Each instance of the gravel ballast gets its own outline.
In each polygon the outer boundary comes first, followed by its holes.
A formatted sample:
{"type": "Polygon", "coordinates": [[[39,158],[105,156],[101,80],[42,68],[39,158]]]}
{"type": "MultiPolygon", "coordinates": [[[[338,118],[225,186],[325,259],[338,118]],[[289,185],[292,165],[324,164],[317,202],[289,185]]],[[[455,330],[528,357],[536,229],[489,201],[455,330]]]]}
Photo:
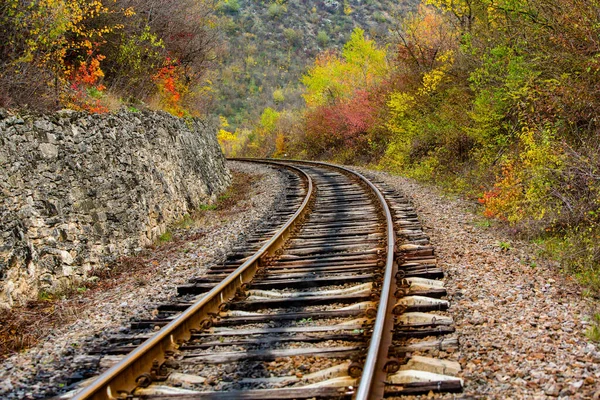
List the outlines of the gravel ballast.
{"type": "Polygon", "coordinates": [[[600,354],[598,347],[585,337],[591,315],[600,311],[600,302],[582,296],[582,288],[571,279],[561,274],[553,263],[537,259],[534,246],[510,238],[499,229],[481,227],[481,217],[473,213],[474,205],[463,200],[444,197],[440,191],[405,178],[363,169],[357,169],[376,176],[412,200],[424,230],[435,247],[439,265],[445,270],[445,280],[451,304],[449,313],[453,316],[460,344],[457,356],[463,370],[461,376],[466,381],[463,395],[443,395],[438,397],[450,398],[539,399],[555,397],[575,399],[600,399],[600,354]]]}
{"type": "MultiPolygon", "coordinates": [[[[461,377],[466,381],[464,394],[435,395],[436,398],[540,399],[556,397],[574,399],[600,399],[600,351],[585,336],[590,316],[600,310],[598,301],[581,296],[582,288],[572,280],[559,273],[556,265],[539,259],[533,246],[510,238],[499,229],[482,226],[481,218],[472,212],[473,204],[462,200],[444,197],[438,190],[408,179],[379,172],[361,170],[375,175],[413,201],[417,213],[436,250],[437,261],[447,274],[445,280],[451,304],[449,313],[454,319],[460,346],[455,355],[462,367],[461,377]]],[[[284,177],[271,169],[253,164],[229,162],[229,168],[245,173],[262,175],[262,179],[252,186],[252,192],[225,217],[209,221],[201,227],[201,237],[186,244],[186,252],[176,252],[162,260],[151,277],[140,287],[134,279],[86,300],[75,322],[50,333],[46,339],[24,353],[12,356],[0,365],[0,397],[9,399],[38,398],[61,392],[66,378],[76,370],[86,346],[125,328],[132,318],[141,318],[149,314],[155,305],[173,297],[177,285],[185,283],[190,276],[200,276],[211,263],[220,261],[242,235],[263,219],[284,196],[284,177]]]]}
{"type": "Polygon", "coordinates": [[[46,338],[34,347],[20,354],[11,356],[0,365],[0,397],[8,399],[25,399],[46,397],[64,391],[67,381],[86,361],[85,350],[112,334],[126,330],[129,323],[133,318],[149,317],[152,310],[157,304],[163,303],[176,295],[176,286],[187,282],[190,277],[201,276],[210,264],[223,260],[226,253],[235,245],[240,245],[239,240],[271,212],[285,197],[285,176],[272,168],[250,163],[228,162],[230,170],[261,177],[251,188],[251,192],[226,213],[211,213],[215,219],[204,218],[201,226],[190,228],[195,231],[197,238],[186,243],[184,248],[159,259],[152,275],[143,277],[144,281],[140,284],[140,277],[124,279],[123,283],[107,291],[96,293],[85,301],[78,313],[76,322],[50,332],[46,338]]]}

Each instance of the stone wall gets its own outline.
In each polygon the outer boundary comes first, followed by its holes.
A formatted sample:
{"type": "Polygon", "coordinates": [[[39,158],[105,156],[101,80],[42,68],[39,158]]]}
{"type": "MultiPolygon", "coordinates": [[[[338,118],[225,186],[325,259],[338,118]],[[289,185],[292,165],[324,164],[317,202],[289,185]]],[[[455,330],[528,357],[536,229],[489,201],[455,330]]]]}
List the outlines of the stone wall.
{"type": "Polygon", "coordinates": [[[126,113],[95,115],[65,111],[49,116],[13,116],[0,109],[0,307],[7,307],[37,296],[39,290],[55,290],[87,278],[90,271],[101,268],[121,255],[130,254],[153,242],[173,223],[200,205],[212,201],[231,181],[215,136],[216,124],[198,120],[182,120],[161,112],[126,113]]]}

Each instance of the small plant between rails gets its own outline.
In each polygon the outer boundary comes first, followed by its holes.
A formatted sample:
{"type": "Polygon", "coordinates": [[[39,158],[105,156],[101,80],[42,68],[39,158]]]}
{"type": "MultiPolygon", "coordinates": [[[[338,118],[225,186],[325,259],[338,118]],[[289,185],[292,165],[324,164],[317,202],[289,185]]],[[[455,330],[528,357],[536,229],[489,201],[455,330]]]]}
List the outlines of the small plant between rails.
{"type": "Polygon", "coordinates": [[[460,369],[459,363],[441,358],[457,346],[457,339],[438,337],[453,332],[452,319],[446,312],[449,302],[440,298],[446,294],[433,252],[410,204],[400,195],[346,168],[315,162],[244,160],[268,163],[293,173],[298,184],[296,192],[288,194],[287,208],[275,214],[269,224],[255,231],[246,242],[248,246],[234,250],[223,264],[212,266],[207,276],[191,278],[189,284],[178,288],[180,301],[159,306],[153,319],[137,321],[131,325],[138,333],[117,336],[110,345],[94,352],[116,356],[119,361],[76,394],[75,399],[145,398],[150,399],[264,399],[341,398],[374,399],[399,395],[462,390],[462,380],[456,377],[460,369]]]}

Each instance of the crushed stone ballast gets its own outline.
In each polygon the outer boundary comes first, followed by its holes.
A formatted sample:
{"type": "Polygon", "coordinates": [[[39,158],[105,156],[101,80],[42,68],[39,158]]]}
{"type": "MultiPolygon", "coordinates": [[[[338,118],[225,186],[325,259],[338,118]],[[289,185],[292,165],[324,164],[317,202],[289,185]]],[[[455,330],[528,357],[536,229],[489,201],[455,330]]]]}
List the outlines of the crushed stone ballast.
{"type": "Polygon", "coordinates": [[[136,398],[242,399],[344,398],[373,399],[408,394],[461,391],[463,383],[457,376],[460,366],[454,361],[436,357],[438,351],[457,347],[456,339],[444,337],[454,330],[444,286],[440,279],[444,273],[437,265],[432,248],[408,200],[380,182],[345,168],[322,163],[290,161],[245,160],[266,163],[285,170],[295,190],[289,190],[283,207],[250,236],[245,247],[235,249],[222,264],[212,266],[204,276],[190,277],[189,284],[178,287],[178,301],[157,306],[153,318],[133,321],[130,333],[116,335],[100,348],[90,349],[90,353],[104,355],[106,369],[99,377],[79,383],[61,398],[83,399],[136,398]]]}

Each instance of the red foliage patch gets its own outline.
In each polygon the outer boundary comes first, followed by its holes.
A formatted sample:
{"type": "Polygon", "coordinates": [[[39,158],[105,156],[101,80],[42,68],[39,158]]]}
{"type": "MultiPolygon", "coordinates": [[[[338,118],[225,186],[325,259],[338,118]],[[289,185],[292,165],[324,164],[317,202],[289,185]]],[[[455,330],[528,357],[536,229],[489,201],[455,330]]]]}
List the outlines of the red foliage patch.
{"type": "Polygon", "coordinates": [[[325,152],[329,149],[339,147],[358,151],[368,143],[370,136],[370,131],[377,122],[377,105],[367,91],[357,90],[352,97],[342,100],[335,104],[318,107],[309,111],[306,116],[306,127],[310,153],[317,154],[325,152]]]}

